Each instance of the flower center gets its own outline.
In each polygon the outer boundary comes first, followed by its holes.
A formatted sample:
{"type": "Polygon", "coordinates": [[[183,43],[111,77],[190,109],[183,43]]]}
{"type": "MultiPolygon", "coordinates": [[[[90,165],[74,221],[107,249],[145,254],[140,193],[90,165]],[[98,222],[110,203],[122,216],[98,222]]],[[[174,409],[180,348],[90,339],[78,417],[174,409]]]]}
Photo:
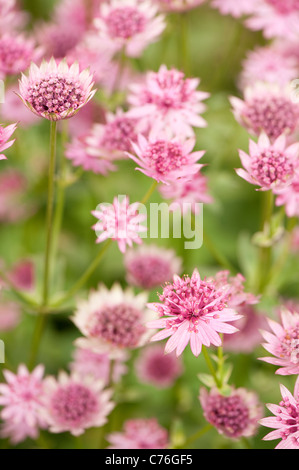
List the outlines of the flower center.
{"type": "Polygon", "coordinates": [[[289,14],[293,12],[299,11],[299,0],[266,0],[268,4],[272,6],[276,9],[278,13],[283,14],[289,14]]]}
{"type": "Polygon", "coordinates": [[[144,158],[148,161],[150,166],[156,170],[160,174],[167,174],[172,171],[180,168],[187,163],[187,159],[183,152],[182,147],[179,143],[160,140],[153,143],[149,144],[145,152],[144,158]]]}
{"type": "Polygon", "coordinates": [[[150,256],[142,256],[142,257],[132,260],[129,267],[130,272],[134,277],[135,281],[137,281],[140,286],[146,289],[151,289],[162,284],[171,278],[171,271],[168,262],[158,257],[150,256]]]}
{"type": "Polygon", "coordinates": [[[52,398],[51,405],[52,411],[56,418],[62,425],[79,426],[90,419],[97,410],[98,406],[97,400],[91,391],[86,387],[82,385],[73,383],[62,387],[57,390],[52,398]]]}
{"type": "Polygon", "coordinates": [[[108,29],[109,35],[114,38],[128,39],[139,33],[143,32],[145,27],[146,21],[145,17],[137,8],[131,7],[125,7],[121,8],[116,8],[111,11],[106,18],[106,22],[108,29]]]}
{"type": "Polygon", "coordinates": [[[217,428],[225,433],[228,437],[239,437],[249,424],[249,410],[240,397],[236,395],[234,396],[226,397],[219,395],[213,395],[215,396],[210,396],[206,411],[210,422],[217,428]]]}
{"type": "Polygon", "coordinates": [[[114,150],[128,151],[131,150],[131,141],[136,141],[137,137],[135,130],[135,121],[127,118],[119,118],[110,123],[106,124],[104,134],[101,140],[100,145],[107,149],[114,150]]]}
{"type": "Polygon", "coordinates": [[[299,364],[299,323],[296,326],[287,330],[285,336],[281,340],[280,346],[278,352],[279,356],[283,358],[288,357],[293,364],[299,364]]]}
{"type": "Polygon", "coordinates": [[[286,98],[282,97],[268,96],[270,97],[258,98],[253,98],[247,105],[243,112],[243,120],[250,125],[256,134],[260,134],[260,130],[264,130],[268,137],[274,139],[283,133],[286,132],[292,133],[295,129],[298,123],[298,111],[295,104],[286,98]]]}
{"type": "Polygon", "coordinates": [[[264,186],[269,186],[275,183],[286,183],[293,174],[294,170],[293,164],[280,152],[272,149],[264,150],[258,157],[253,158],[252,163],[252,173],[253,177],[257,180],[264,186]]]}
{"type": "Polygon", "coordinates": [[[90,319],[90,324],[89,328],[91,336],[104,339],[106,341],[118,347],[122,347],[133,348],[137,346],[142,335],[145,333],[146,329],[141,322],[141,312],[132,306],[124,304],[119,304],[112,306],[105,306],[100,311],[93,313],[90,319]]]}
{"type": "Polygon", "coordinates": [[[40,80],[30,87],[29,86],[27,100],[35,110],[37,113],[58,114],[77,109],[84,101],[83,93],[80,85],[71,79],[61,76],[52,74],[49,78],[40,80]]]}

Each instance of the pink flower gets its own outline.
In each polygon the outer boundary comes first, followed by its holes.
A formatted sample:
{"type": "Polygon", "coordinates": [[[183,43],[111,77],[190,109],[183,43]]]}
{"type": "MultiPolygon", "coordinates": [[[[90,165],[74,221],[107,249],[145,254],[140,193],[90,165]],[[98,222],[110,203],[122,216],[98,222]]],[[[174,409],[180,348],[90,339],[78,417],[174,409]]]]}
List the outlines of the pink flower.
{"type": "MultiPolygon", "coordinates": [[[[109,385],[111,361],[108,354],[100,354],[86,348],[76,348],[74,352],[74,359],[70,366],[71,371],[81,377],[90,376],[96,379],[104,381],[105,385],[109,385]]],[[[114,383],[117,383],[126,372],[127,369],[123,361],[125,361],[128,357],[124,354],[122,358],[114,362],[112,378],[114,383]]]]}
{"type": "Polygon", "coordinates": [[[254,135],[259,136],[262,131],[266,133],[271,140],[274,140],[284,133],[288,135],[292,135],[298,130],[299,120],[299,108],[298,104],[294,103],[291,97],[290,89],[288,87],[282,88],[278,84],[258,83],[245,89],[244,94],[244,100],[234,97],[229,98],[233,108],[233,113],[237,121],[250,133],[254,135]]]}
{"type": "Polygon", "coordinates": [[[194,135],[193,127],[206,127],[207,123],[200,115],[206,108],[202,101],[209,97],[209,93],[198,91],[196,89],[199,83],[199,79],[195,78],[185,78],[183,72],[175,69],[168,70],[165,65],[162,64],[158,72],[147,72],[144,83],[131,85],[131,94],[127,97],[131,108],[128,112],[129,116],[140,119],[143,128],[142,132],[146,132],[150,131],[152,136],[156,136],[161,133],[169,133],[174,136],[183,137],[189,137],[194,135]]]}
{"type": "Polygon", "coordinates": [[[39,43],[44,49],[44,56],[50,59],[52,56],[56,59],[62,59],[75,48],[81,39],[85,31],[74,27],[74,23],[58,21],[44,24],[39,24],[36,29],[36,35],[39,43]]]}
{"type": "Polygon", "coordinates": [[[233,439],[238,439],[242,437],[248,437],[252,436],[256,433],[259,419],[262,417],[262,407],[256,394],[243,388],[236,389],[232,388],[230,395],[226,396],[221,395],[217,389],[211,389],[209,393],[205,388],[201,388],[199,398],[204,414],[205,419],[216,428],[219,433],[233,439]]]}
{"type": "Polygon", "coordinates": [[[238,18],[244,15],[248,15],[254,11],[259,0],[221,0],[212,0],[211,5],[219,10],[222,15],[230,15],[236,18],[238,18]]]}
{"type": "Polygon", "coordinates": [[[109,4],[105,3],[102,5],[99,18],[96,18],[94,22],[95,26],[99,32],[100,38],[110,46],[115,47],[116,50],[125,50],[126,55],[132,57],[139,57],[145,48],[150,44],[156,41],[163,31],[165,27],[164,15],[157,15],[157,8],[147,0],[140,1],[138,0],[111,0],[109,4]]]}
{"type": "Polygon", "coordinates": [[[24,197],[27,187],[27,182],[23,174],[18,170],[12,169],[7,169],[0,173],[0,222],[13,223],[22,220],[32,215],[33,207],[26,201],[24,197]]]}
{"type": "MultiPolygon", "coordinates": [[[[17,125],[18,124],[11,124],[10,126],[4,127],[0,126],[0,153],[9,148],[12,146],[15,140],[8,141],[16,129],[17,125]]],[[[2,160],[6,159],[5,155],[1,154],[0,155],[0,160],[2,160]]]]}
{"type": "Polygon", "coordinates": [[[38,117],[34,114],[28,110],[28,108],[24,106],[22,102],[17,95],[18,87],[14,84],[6,88],[5,93],[5,102],[1,104],[0,112],[1,120],[5,122],[18,122],[20,127],[22,128],[33,125],[39,121],[38,117]]]}
{"type": "Polygon", "coordinates": [[[182,12],[185,11],[193,9],[197,7],[206,1],[207,0],[154,0],[159,6],[161,10],[169,12],[174,11],[182,12]]]}
{"type": "Polygon", "coordinates": [[[34,40],[26,38],[20,35],[6,34],[0,37],[0,76],[4,77],[8,75],[17,75],[20,73],[25,71],[29,66],[31,62],[37,62],[41,57],[43,52],[41,48],[36,48],[34,40]]]}
{"type": "Polygon", "coordinates": [[[127,245],[131,247],[134,243],[141,244],[142,240],[139,235],[141,233],[146,232],[147,228],[142,223],[147,217],[143,214],[139,214],[138,210],[140,203],[129,204],[129,199],[127,196],[121,200],[115,196],[113,204],[100,204],[96,210],[91,213],[100,220],[92,227],[96,230],[97,238],[96,243],[100,243],[109,238],[117,241],[120,251],[124,253],[127,245]]]}
{"type": "Polygon", "coordinates": [[[268,318],[268,323],[272,331],[272,333],[268,331],[262,331],[263,338],[268,342],[262,344],[263,346],[268,352],[275,357],[264,357],[260,359],[268,363],[280,366],[280,368],[276,370],[276,374],[285,375],[299,374],[299,313],[295,312],[292,313],[284,308],[281,313],[281,324],[269,319],[268,318]]]}
{"type": "Polygon", "coordinates": [[[277,195],[275,203],[278,207],[284,205],[287,216],[290,217],[299,216],[299,175],[296,173],[293,178],[289,185],[282,188],[275,188],[273,192],[277,195]]]}
{"type": "Polygon", "coordinates": [[[262,439],[265,440],[270,440],[281,439],[280,443],[274,448],[279,449],[299,449],[299,433],[298,429],[299,415],[299,378],[298,376],[294,390],[294,397],[284,385],[280,385],[282,400],[279,405],[273,404],[268,404],[267,408],[272,412],[274,416],[264,418],[259,421],[261,425],[274,429],[262,439]]]}
{"type": "Polygon", "coordinates": [[[3,296],[1,294],[0,301],[0,331],[8,331],[14,329],[20,322],[21,318],[21,314],[22,314],[20,305],[16,302],[4,300],[3,296]]]}
{"type": "Polygon", "coordinates": [[[196,162],[204,155],[205,151],[200,151],[191,153],[195,143],[195,139],[190,139],[183,141],[176,139],[151,138],[148,140],[142,135],[138,135],[138,143],[131,143],[136,156],[130,153],[127,155],[132,159],[142,168],[136,168],[146,175],[166,184],[181,178],[189,179],[203,167],[196,162]]]}
{"type": "Polygon", "coordinates": [[[170,210],[176,210],[179,206],[184,213],[191,209],[193,213],[198,214],[200,210],[199,204],[206,203],[213,203],[213,198],[208,194],[207,185],[207,178],[199,171],[190,177],[182,178],[172,181],[168,184],[161,185],[159,190],[163,198],[171,200],[170,210]]]}
{"type": "Polygon", "coordinates": [[[106,438],[110,444],[109,449],[164,449],[168,447],[168,434],[166,430],[159,425],[158,421],[154,418],[148,419],[139,419],[129,420],[124,423],[124,432],[116,432],[108,435],[106,438]]]}
{"type": "Polygon", "coordinates": [[[281,37],[286,38],[293,38],[299,35],[299,4],[298,0],[259,0],[256,4],[251,17],[247,19],[245,23],[248,28],[255,30],[263,30],[265,38],[281,37]]]}
{"type": "Polygon", "coordinates": [[[151,346],[142,350],[135,364],[136,372],[139,380],[152,385],[158,388],[167,388],[174,384],[175,380],[182,374],[182,363],[176,356],[174,353],[169,354],[165,354],[163,346],[151,346]]]}
{"type": "Polygon", "coordinates": [[[3,371],[7,384],[0,384],[0,405],[4,407],[1,412],[1,417],[4,423],[1,433],[3,437],[9,437],[12,443],[16,444],[24,440],[28,437],[35,439],[38,437],[39,429],[47,427],[44,417],[44,386],[43,381],[44,367],[40,364],[30,374],[25,365],[20,365],[16,375],[7,370],[3,371]]]}
{"type": "Polygon", "coordinates": [[[30,260],[20,260],[9,270],[8,275],[9,280],[13,283],[16,289],[28,291],[32,290],[35,284],[35,268],[33,262],[30,260]]]}
{"type": "Polygon", "coordinates": [[[131,249],[126,252],[124,260],[127,274],[126,277],[128,283],[146,290],[154,289],[171,280],[174,274],[180,274],[182,269],[182,260],[176,256],[174,250],[168,250],[163,247],[159,247],[155,245],[143,245],[135,249],[131,249]]]}
{"type": "Polygon", "coordinates": [[[144,324],[149,320],[150,312],[146,310],[146,304],[147,296],[144,292],[134,296],[133,290],[128,288],[124,290],[116,283],[109,291],[104,285],[99,286],[98,290],[91,292],[88,299],[84,301],[80,301],[72,320],[84,337],[76,339],[76,344],[78,347],[87,348],[99,354],[108,354],[110,359],[117,358],[121,359],[126,351],[145,345],[150,335],[144,324]]]}
{"type": "Polygon", "coordinates": [[[94,427],[102,427],[107,421],[107,416],[114,407],[114,403],[110,401],[112,395],[112,391],[107,389],[103,390],[103,381],[94,379],[90,377],[83,378],[73,374],[69,376],[64,372],[60,372],[57,380],[53,377],[49,377],[45,379],[46,402],[46,418],[49,426],[49,430],[53,433],[60,433],[69,431],[73,436],[78,436],[84,433],[86,429],[94,427]]]}
{"type": "Polygon", "coordinates": [[[297,161],[299,153],[299,142],[286,148],[286,138],[283,134],[275,140],[272,145],[265,133],[260,135],[257,143],[251,140],[249,142],[249,155],[239,149],[239,155],[244,168],[235,170],[238,175],[250,183],[259,186],[264,191],[272,189],[278,190],[291,184],[297,170],[298,165],[297,161]]]}
{"type": "Polygon", "coordinates": [[[16,0],[0,0],[0,25],[1,35],[7,32],[12,33],[10,32],[15,31],[20,28],[25,26],[25,23],[27,19],[27,15],[22,11],[20,11],[17,4],[16,5],[16,0]]]}
{"type": "MultiPolygon", "coordinates": [[[[245,288],[244,284],[246,280],[243,275],[239,273],[235,276],[230,276],[230,272],[226,270],[227,271],[219,271],[214,278],[217,288],[225,287],[229,286],[228,297],[228,303],[229,307],[234,308],[241,306],[250,305],[255,304],[259,302],[259,298],[251,293],[245,292],[245,288]]],[[[214,280],[211,278],[207,280],[214,280]]]]}
{"type": "Polygon", "coordinates": [[[162,328],[162,330],[151,338],[151,341],[158,341],[170,337],[167,342],[165,348],[165,352],[169,353],[175,350],[178,357],[182,353],[189,342],[192,352],[196,356],[200,355],[202,344],[206,346],[214,345],[219,346],[222,342],[218,332],[230,334],[238,330],[227,322],[238,320],[240,317],[233,308],[228,308],[229,292],[228,286],[218,288],[214,280],[205,281],[201,279],[197,270],[194,270],[191,278],[188,276],[181,278],[175,275],[172,284],[166,284],[161,295],[159,295],[159,300],[163,303],[155,303],[149,304],[149,307],[158,313],[161,318],[148,323],[148,328],[162,328]]]}
{"type": "Polygon", "coordinates": [[[70,68],[65,61],[61,61],[58,65],[53,57],[49,62],[43,61],[39,69],[36,64],[31,64],[29,71],[29,77],[23,76],[19,83],[20,93],[20,97],[25,105],[34,113],[51,121],[55,121],[72,117],[93,97],[96,92],[91,90],[93,86],[92,77],[88,70],[79,73],[79,65],[75,62],[70,68]]]}

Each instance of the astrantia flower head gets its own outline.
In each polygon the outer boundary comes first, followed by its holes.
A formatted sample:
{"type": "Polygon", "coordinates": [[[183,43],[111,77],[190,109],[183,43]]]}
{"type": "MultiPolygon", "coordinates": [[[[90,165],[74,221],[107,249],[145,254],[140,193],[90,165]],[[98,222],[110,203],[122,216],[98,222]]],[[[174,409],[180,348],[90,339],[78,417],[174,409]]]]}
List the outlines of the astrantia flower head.
{"type": "Polygon", "coordinates": [[[145,245],[132,249],[130,249],[126,252],[124,260],[127,273],[127,282],[135,286],[148,290],[159,287],[172,279],[174,274],[180,274],[182,269],[182,260],[176,256],[174,250],[168,250],[163,247],[159,247],[155,245],[145,245]]]}
{"type": "Polygon", "coordinates": [[[244,15],[247,15],[253,12],[257,3],[259,0],[221,0],[212,0],[211,5],[219,10],[222,15],[230,15],[236,18],[238,18],[244,15]]]}
{"type": "Polygon", "coordinates": [[[297,172],[289,185],[282,188],[275,188],[273,192],[277,195],[275,203],[278,207],[284,205],[286,213],[288,217],[292,217],[299,216],[299,176],[297,172]]]}
{"type": "Polygon", "coordinates": [[[14,444],[22,441],[29,437],[33,439],[37,439],[39,432],[39,428],[46,428],[46,422],[44,418],[44,399],[45,397],[43,379],[44,367],[39,364],[30,374],[25,365],[20,365],[16,374],[6,370],[3,371],[7,384],[0,384],[0,406],[4,406],[1,412],[1,417],[4,423],[1,433],[3,437],[9,437],[14,444]]]}
{"type": "Polygon", "coordinates": [[[207,0],[155,0],[155,1],[159,6],[161,10],[169,12],[174,11],[182,12],[185,11],[193,9],[197,7],[206,1],[207,0]]]}
{"type": "Polygon", "coordinates": [[[19,35],[18,36],[11,34],[4,34],[0,39],[0,76],[4,77],[8,75],[16,75],[26,70],[29,66],[31,62],[35,62],[39,60],[42,54],[42,48],[35,48],[35,43],[32,39],[28,39],[19,35]]]}
{"type": "Polygon", "coordinates": [[[129,420],[124,423],[124,428],[123,432],[116,432],[106,436],[106,438],[110,444],[109,449],[165,449],[168,445],[168,434],[166,430],[159,425],[158,421],[154,417],[149,419],[139,419],[129,420]]]}
{"type": "Polygon", "coordinates": [[[292,98],[290,88],[287,86],[282,88],[276,84],[258,82],[254,85],[249,87],[244,90],[244,100],[232,96],[230,100],[236,120],[252,134],[258,136],[261,132],[265,132],[272,141],[284,133],[288,135],[292,135],[298,130],[299,122],[299,105],[292,98]]]}
{"type": "Polygon", "coordinates": [[[131,143],[136,156],[128,152],[129,157],[135,161],[141,168],[136,168],[148,176],[166,184],[181,178],[189,179],[204,166],[196,162],[204,155],[205,151],[199,151],[191,153],[195,143],[195,139],[189,139],[185,141],[181,141],[177,139],[151,138],[148,140],[142,135],[138,135],[138,143],[131,143]]]}
{"type": "Polygon", "coordinates": [[[174,68],[169,69],[162,64],[158,72],[147,72],[144,83],[138,83],[131,85],[131,93],[128,97],[128,101],[131,107],[128,114],[141,120],[143,128],[142,132],[146,132],[150,131],[152,136],[156,136],[164,132],[173,136],[188,137],[195,135],[192,127],[206,127],[207,123],[200,115],[206,108],[202,101],[209,97],[209,93],[198,91],[196,90],[199,84],[199,79],[195,78],[185,78],[184,73],[174,68]]]}
{"type": "Polygon", "coordinates": [[[138,1],[140,0],[112,0],[108,3],[104,3],[101,7],[99,18],[96,18],[94,23],[99,32],[100,36],[108,45],[112,43],[116,50],[124,49],[126,54],[131,57],[138,57],[148,45],[156,41],[161,34],[165,27],[164,17],[156,14],[158,9],[148,0],[138,1]]]}
{"type": "Polygon", "coordinates": [[[143,382],[148,383],[158,388],[163,388],[170,387],[181,374],[182,372],[182,364],[179,357],[178,359],[174,353],[165,354],[163,346],[156,345],[154,346],[150,346],[142,350],[135,364],[136,372],[139,379],[143,382]]]}
{"type": "Polygon", "coordinates": [[[108,354],[110,358],[122,358],[125,352],[143,345],[147,341],[150,336],[145,324],[151,314],[146,308],[147,295],[144,292],[134,296],[133,290],[128,288],[124,291],[117,283],[109,290],[103,285],[99,286],[98,290],[90,293],[89,298],[85,301],[80,301],[73,318],[74,323],[84,336],[76,340],[76,345],[79,347],[88,348],[97,353],[108,354]]]}
{"type": "Polygon", "coordinates": [[[268,363],[280,366],[280,368],[276,370],[276,374],[285,375],[299,374],[299,313],[283,310],[281,313],[281,324],[269,319],[268,318],[268,323],[272,331],[272,333],[268,331],[262,331],[262,334],[267,343],[263,343],[263,347],[275,357],[264,357],[260,359],[268,363]]]}
{"type": "Polygon", "coordinates": [[[107,416],[114,407],[114,403],[110,401],[112,395],[112,391],[107,389],[103,391],[104,382],[101,380],[96,380],[89,376],[83,378],[73,373],[69,377],[65,372],[61,372],[57,380],[53,377],[49,377],[45,379],[46,402],[46,418],[51,432],[56,433],[69,432],[76,437],[83,434],[86,429],[93,427],[102,427],[107,421],[107,416]]]}
{"type": "Polygon", "coordinates": [[[100,204],[96,210],[91,213],[100,220],[92,227],[96,230],[97,238],[96,243],[100,243],[105,240],[110,238],[117,241],[120,251],[124,254],[127,245],[131,247],[134,243],[141,244],[142,240],[138,234],[145,232],[147,229],[142,223],[146,218],[145,214],[141,214],[138,210],[140,206],[139,202],[131,204],[129,202],[129,198],[125,197],[121,200],[116,196],[112,204],[100,204]]]}
{"type": "Polygon", "coordinates": [[[295,382],[294,395],[282,384],[280,387],[282,399],[279,405],[273,404],[268,404],[267,408],[272,412],[274,416],[264,418],[259,421],[261,425],[274,429],[262,439],[265,440],[269,440],[282,439],[276,447],[276,449],[299,449],[299,432],[298,428],[299,422],[299,376],[295,382]]]}
{"type": "Polygon", "coordinates": [[[159,295],[160,303],[149,304],[149,307],[158,313],[161,318],[148,323],[148,328],[162,328],[162,330],[151,338],[152,341],[158,341],[170,337],[166,343],[165,352],[168,353],[176,350],[177,357],[181,354],[189,342],[192,351],[195,356],[199,355],[201,351],[202,345],[209,346],[212,344],[219,347],[222,343],[219,333],[233,333],[238,330],[233,326],[227,323],[241,318],[232,308],[228,308],[227,304],[229,297],[229,286],[218,288],[216,282],[211,279],[208,281],[201,279],[197,270],[194,270],[192,277],[186,276],[182,278],[174,276],[172,284],[166,284],[161,295],[159,295]]]}
{"type": "Polygon", "coordinates": [[[20,93],[20,97],[25,105],[34,113],[51,121],[55,121],[72,117],[94,96],[96,90],[92,90],[93,84],[93,78],[87,69],[80,73],[78,64],[74,63],[70,68],[64,60],[58,64],[53,57],[49,62],[43,61],[39,68],[36,64],[31,64],[28,77],[23,75],[19,83],[20,93]]]}
{"type": "Polygon", "coordinates": [[[286,148],[286,138],[283,134],[275,140],[272,145],[266,134],[261,134],[256,144],[252,139],[249,143],[249,155],[240,149],[239,154],[244,169],[236,169],[238,175],[250,183],[259,186],[261,190],[280,189],[290,184],[295,175],[296,169],[298,165],[297,161],[299,153],[299,143],[293,144],[286,148]]]}
{"type": "Polygon", "coordinates": [[[253,435],[257,432],[258,422],[262,416],[262,407],[256,394],[243,388],[232,389],[229,396],[222,396],[217,389],[212,389],[208,392],[205,388],[201,388],[199,399],[203,409],[205,419],[215,427],[219,433],[233,439],[238,439],[242,437],[248,437],[253,435]]]}
{"type": "Polygon", "coordinates": [[[214,279],[218,288],[223,287],[229,286],[229,298],[228,303],[230,307],[235,308],[240,306],[256,304],[259,300],[254,294],[245,291],[245,287],[244,284],[246,280],[243,275],[239,273],[235,276],[231,276],[229,271],[228,270],[224,271],[221,271],[217,273],[214,279]]]}
{"type": "MultiPolygon", "coordinates": [[[[12,146],[15,140],[8,141],[16,129],[17,125],[18,124],[12,124],[8,126],[3,128],[0,124],[0,153],[12,146]]],[[[2,160],[6,159],[5,155],[1,154],[0,155],[0,160],[2,160]]]]}

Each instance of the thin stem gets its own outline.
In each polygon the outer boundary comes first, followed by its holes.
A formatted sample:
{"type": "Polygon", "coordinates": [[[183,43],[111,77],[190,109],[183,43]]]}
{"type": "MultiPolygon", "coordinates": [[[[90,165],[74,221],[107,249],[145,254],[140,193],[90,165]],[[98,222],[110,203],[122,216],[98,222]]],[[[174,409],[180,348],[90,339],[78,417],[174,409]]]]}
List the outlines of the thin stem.
{"type": "MultiPolygon", "coordinates": [[[[260,248],[258,268],[257,279],[259,279],[258,292],[263,293],[268,284],[269,280],[269,273],[271,268],[272,256],[272,247],[271,246],[267,247],[262,247],[260,248]]],[[[265,232],[270,230],[271,221],[273,210],[274,196],[271,190],[264,193],[264,203],[261,229],[265,232]]]]}
{"type": "Polygon", "coordinates": [[[159,183],[155,180],[152,184],[148,191],[147,192],[140,202],[140,204],[146,204],[147,200],[148,201],[155,190],[158,184],[159,183]]]}
{"type": "Polygon", "coordinates": [[[208,424],[202,428],[198,431],[185,440],[183,444],[177,447],[174,447],[174,449],[181,449],[190,448],[189,446],[195,441],[199,439],[214,427],[210,424],[208,424]]]}
{"type": "Polygon", "coordinates": [[[180,33],[178,36],[179,44],[180,47],[178,48],[180,57],[179,58],[179,64],[180,68],[184,71],[185,75],[190,75],[190,58],[189,53],[188,30],[188,16],[186,12],[179,13],[180,33]]]}
{"type": "Polygon", "coordinates": [[[219,265],[228,270],[232,273],[236,273],[236,269],[235,268],[225,256],[221,253],[207,234],[203,229],[203,241],[204,245],[218,263],[219,265]]]}
{"type": "Polygon", "coordinates": [[[217,388],[221,388],[221,382],[217,376],[217,374],[215,370],[211,359],[205,346],[203,344],[202,349],[203,355],[205,359],[207,365],[210,371],[210,372],[214,379],[217,388]]]}

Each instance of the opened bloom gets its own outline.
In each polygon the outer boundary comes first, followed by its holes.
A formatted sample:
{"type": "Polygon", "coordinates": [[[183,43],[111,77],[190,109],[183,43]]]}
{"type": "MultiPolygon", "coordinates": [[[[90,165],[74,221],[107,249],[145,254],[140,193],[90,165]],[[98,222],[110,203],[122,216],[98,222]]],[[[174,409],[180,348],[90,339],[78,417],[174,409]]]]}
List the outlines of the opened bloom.
{"type": "Polygon", "coordinates": [[[197,356],[201,353],[202,345],[209,346],[212,344],[216,346],[220,346],[222,341],[218,333],[233,333],[238,330],[233,326],[227,323],[239,319],[240,317],[235,310],[227,306],[229,298],[229,286],[218,287],[215,281],[211,279],[208,281],[202,280],[197,270],[194,271],[191,277],[187,276],[181,277],[175,275],[172,284],[166,284],[162,292],[159,296],[160,303],[155,303],[149,304],[149,307],[158,313],[161,318],[148,323],[148,328],[163,328],[160,332],[155,334],[150,341],[157,341],[169,338],[165,347],[165,352],[169,353],[175,350],[178,357],[183,351],[189,342],[193,354],[197,356]]]}
{"type": "Polygon", "coordinates": [[[35,64],[30,65],[29,76],[22,75],[22,78],[19,83],[20,97],[25,105],[34,113],[49,120],[54,121],[65,119],[73,116],[95,95],[95,90],[92,90],[93,84],[93,78],[87,69],[79,73],[79,65],[75,63],[69,67],[64,60],[58,64],[53,57],[49,62],[43,61],[40,67],[35,64]]]}
{"type": "Polygon", "coordinates": [[[92,227],[96,230],[97,238],[96,243],[100,243],[105,240],[110,238],[117,241],[120,251],[124,254],[127,245],[131,247],[133,243],[141,244],[142,240],[139,235],[141,233],[146,231],[148,229],[141,223],[146,219],[145,215],[138,212],[140,206],[140,202],[129,204],[129,197],[124,197],[121,201],[116,196],[112,204],[100,204],[92,214],[100,220],[92,227]]]}
{"type": "Polygon", "coordinates": [[[268,363],[273,364],[280,367],[276,370],[276,374],[285,375],[299,374],[299,313],[295,312],[291,312],[285,309],[281,313],[281,324],[269,319],[268,318],[268,323],[272,331],[273,332],[266,331],[262,331],[262,335],[267,342],[262,345],[268,352],[275,357],[262,357],[260,359],[268,363]]]}
{"type": "Polygon", "coordinates": [[[110,401],[112,391],[108,389],[103,390],[104,382],[87,376],[83,378],[73,373],[69,376],[65,372],[61,372],[57,380],[53,377],[47,377],[45,381],[46,399],[46,418],[49,426],[49,430],[54,433],[69,432],[76,437],[83,434],[86,429],[93,427],[102,427],[107,421],[107,415],[111,412],[114,407],[114,403],[110,401]]]}
{"type": "Polygon", "coordinates": [[[275,448],[278,449],[299,449],[299,432],[298,428],[299,422],[299,376],[295,382],[294,395],[283,385],[280,385],[282,400],[278,405],[274,404],[268,404],[267,408],[272,412],[274,416],[264,418],[259,421],[261,425],[274,429],[262,439],[265,440],[269,440],[282,439],[275,448]]]}
{"type": "Polygon", "coordinates": [[[129,420],[124,423],[124,430],[121,432],[110,433],[106,438],[110,444],[109,449],[165,449],[168,445],[168,434],[166,430],[159,425],[158,421],[154,418],[148,419],[139,419],[129,420]]]}
{"type": "Polygon", "coordinates": [[[272,189],[279,189],[285,187],[290,184],[295,176],[295,172],[298,165],[297,161],[299,153],[299,143],[293,144],[286,148],[286,138],[283,134],[275,140],[272,145],[266,134],[261,134],[256,144],[252,139],[249,143],[249,155],[240,149],[239,154],[244,169],[236,169],[238,175],[250,183],[260,187],[264,191],[272,189]]]}
{"type": "Polygon", "coordinates": [[[294,217],[299,216],[299,176],[297,172],[289,185],[282,188],[278,188],[273,191],[276,196],[277,196],[275,203],[278,207],[284,205],[286,213],[288,217],[294,217]]]}
{"type": "MultiPolygon", "coordinates": [[[[15,140],[8,141],[16,129],[17,125],[18,124],[11,124],[10,126],[4,127],[0,126],[0,152],[2,152],[12,146],[15,140]]],[[[0,160],[2,160],[6,159],[5,155],[1,154],[0,155],[0,160]]]]}

